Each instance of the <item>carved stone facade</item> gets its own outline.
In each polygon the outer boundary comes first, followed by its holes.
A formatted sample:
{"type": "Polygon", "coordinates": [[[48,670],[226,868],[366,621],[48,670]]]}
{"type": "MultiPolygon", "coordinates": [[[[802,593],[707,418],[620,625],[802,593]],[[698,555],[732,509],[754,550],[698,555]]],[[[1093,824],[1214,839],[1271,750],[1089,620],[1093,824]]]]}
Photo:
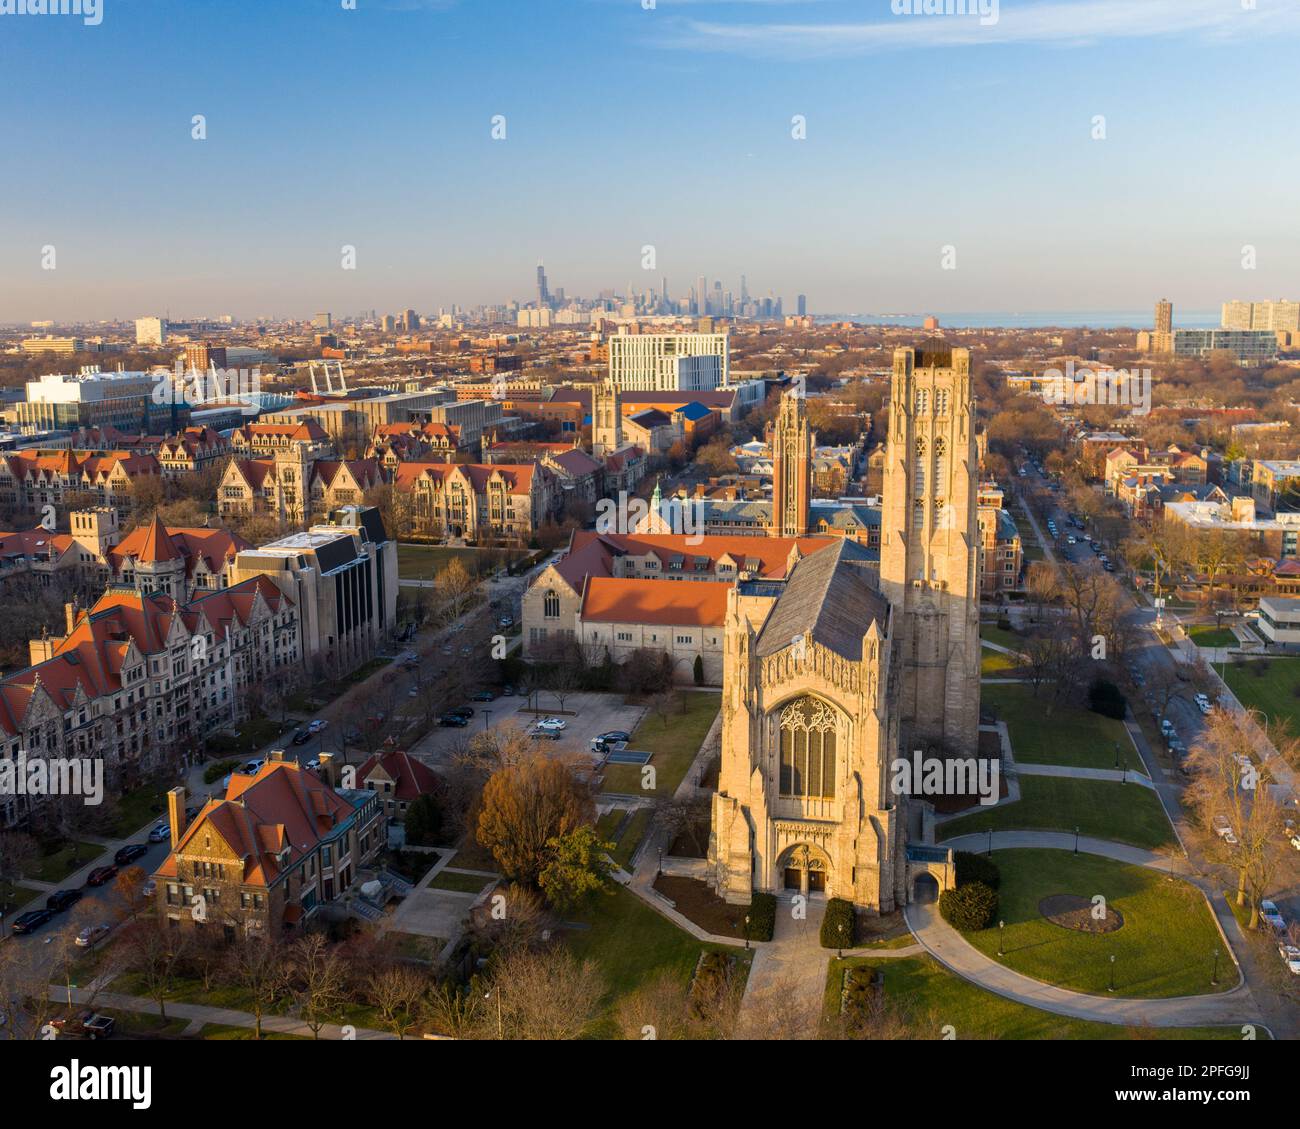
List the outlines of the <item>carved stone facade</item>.
{"type": "Polygon", "coordinates": [[[969,351],[949,348],[940,340],[918,350],[902,349],[895,351],[881,531],[881,589],[896,611],[902,654],[902,725],[905,744],[939,746],[956,755],[975,756],[978,744],[980,647],[978,618],[980,539],[977,514],[978,470],[969,351]]]}
{"type": "Polygon", "coordinates": [[[721,767],[709,850],[710,876],[719,895],[732,903],[749,903],[753,890],[844,898],[883,914],[908,903],[913,876],[950,875],[948,852],[914,850],[916,865],[909,864],[909,838],[923,844],[928,806],[893,792],[891,766],[916,740],[941,739],[951,751],[977,748],[979,673],[975,440],[968,354],[944,347],[896,352],[880,566],[871,550],[848,539],[793,560],[784,581],[742,580],[729,594],[725,624],[721,767]]]}
{"type": "Polygon", "coordinates": [[[806,536],[809,528],[813,454],[815,439],[809,427],[806,398],[797,391],[784,394],[770,433],[773,471],[773,486],[770,535],[777,537],[806,536]]]}

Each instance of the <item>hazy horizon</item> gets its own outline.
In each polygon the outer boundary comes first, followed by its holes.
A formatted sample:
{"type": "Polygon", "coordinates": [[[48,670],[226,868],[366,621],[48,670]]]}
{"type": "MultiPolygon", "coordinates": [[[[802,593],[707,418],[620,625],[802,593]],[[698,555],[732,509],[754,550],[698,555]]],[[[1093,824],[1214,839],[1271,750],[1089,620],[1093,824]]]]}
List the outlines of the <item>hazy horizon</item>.
{"type": "Polygon", "coordinates": [[[543,5],[512,0],[360,0],[356,11],[331,2],[172,8],[158,0],[104,0],[100,26],[72,17],[2,17],[10,85],[40,112],[6,115],[0,137],[21,170],[0,221],[0,322],[229,313],[239,317],[469,306],[531,299],[537,261],[569,296],[660,287],[681,297],[700,275],[793,303],[804,292],[813,311],[1139,311],[1168,296],[1179,310],[1216,310],[1226,300],[1295,297],[1300,225],[1289,189],[1300,171],[1287,113],[1300,10],[1219,0],[1002,0],[996,25],[960,16],[893,16],[889,0],[656,0],[561,0],[543,5]],[[341,270],[342,247],[355,247],[356,270],[341,270]],[[491,138],[494,115],[505,115],[505,140],[491,138]],[[207,139],[191,139],[193,115],[202,115],[207,139]],[[55,248],[57,269],[41,269],[44,247],[55,248]],[[641,269],[644,246],[655,247],[655,269],[641,269]],[[1254,247],[1256,270],[1241,268],[1245,247],[1254,247]],[[1096,115],[1105,115],[1105,140],[1093,140],[1096,115]],[[943,269],[944,248],[954,248],[956,270],[943,269]]]}

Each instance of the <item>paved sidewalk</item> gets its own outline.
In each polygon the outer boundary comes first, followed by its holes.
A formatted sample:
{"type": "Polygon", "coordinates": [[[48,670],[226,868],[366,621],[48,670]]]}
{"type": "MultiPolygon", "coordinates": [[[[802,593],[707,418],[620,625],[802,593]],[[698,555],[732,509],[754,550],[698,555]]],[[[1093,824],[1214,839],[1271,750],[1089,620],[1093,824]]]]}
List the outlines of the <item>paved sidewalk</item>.
{"type": "Polygon", "coordinates": [[[1016,765],[1019,775],[1032,775],[1118,782],[1143,786],[1155,791],[1155,785],[1143,773],[1136,770],[1123,770],[1069,766],[1036,764],[1020,762],[1016,765]]]}
{"type": "MultiPolygon", "coordinates": [[[[169,1001],[166,1006],[168,1017],[190,1020],[185,1032],[190,1032],[196,1023],[255,1028],[256,1022],[253,1014],[237,1010],[169,1001]]],[[[117,1009],[158,1016],[157,1002],[145,998],[105,991],[92,993],[84,989],[73,988],[71,994],[74,1003],[88,1003],[93,999],[94,1006],[110,1010],[117,1009]]],[[[312,1037],[310,1028],[301,1020],[278,1015],[262,1017],[263,1031],[312,1037]]],[[[358,1040],[393,1040],[393,1034],[366,1028],[351,1028],[351,1038],[358,1040]]],[[[326,1024],[320,1031],[320,1039],[339,1040],[343,1038],[343,1026],[336,1024],[326,1024]]],[[[50,991],[53,998],[65,1000],[69,991],[64,985],[51,985],[50,991]]]]}
{"type": "MultiPolygon", "coordinates": [[[[1077,839],[1079,852],[1110,858],[1127,864],[1147,867],[1185,876],[1192,873],[1185,857],[1176,857],[1121,843],[1080,835],[1077,839]]],[[[1068,832],[1029,831],[995,831],[992,836],[992,849],[1043,848],[1075,851],[1076,835],[1068,832]]],[[[986,832],[971,834],[940,840],[940,845],[974,853],[985,853],[989,848],[990,835],[986,832]]]]}
{"type": "Polygon", "coordinates": [[[976,950],[939,916],[937,904],[913,904],[904,909],[905,919],[920,942],[933,957],[955,973],[992,992],[1019,1003],[1075,1018],[1122,1025],[1172,1027],[1255,1024],[1262,1025],[1262,1017],[1248,988],[1243,984],[1226,992],[1211,995],[1162,999],[1141,999],[1091,995],[1059,988],[1017,973],[976,950]]]}
{"type": "Polygon", "coordinates": [[[814,1039],[821,1018],[828,965],[832,952],[820,946],[820,930],[826,902],[812,899],[805,901],[806,917],[797,919],[792,912],[795,904],[791,896],[779,896],[777,905],[773,941],[759,948],[753,959],[740,1011],[740,1031],[744,1031],[747,1023],[761,1031],[768,1025],[758,1018],[760,1012],[771,1013],[779,1008],[783,1024],[788,1026],[787,1039],[814,1039]]]}

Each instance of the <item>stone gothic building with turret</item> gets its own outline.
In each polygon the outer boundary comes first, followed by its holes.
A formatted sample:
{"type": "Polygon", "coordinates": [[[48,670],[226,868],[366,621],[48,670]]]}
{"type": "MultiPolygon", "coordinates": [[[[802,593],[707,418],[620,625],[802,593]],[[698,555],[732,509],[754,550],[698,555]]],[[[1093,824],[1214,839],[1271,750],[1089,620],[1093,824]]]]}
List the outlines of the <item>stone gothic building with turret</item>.
{"type": "Polygon", "coordinates": [[[748,903],[753,891],[843,897],[870,911],[888,912],[953,884],[951,852],[933,846],[931,805],[895,787],[893,765],[916,749],[940,756],[973,756],[978,744],[979,660],[977,564],[980,547],[975,507],[977,466],[969,354],[939,341],[895,352],[880,554],[848,539],[792,559],[784,580],[741,580],[729,594],[725,624],[721,772],[713,802],[709,873],[718,894],[733,903],[748,903]]]}

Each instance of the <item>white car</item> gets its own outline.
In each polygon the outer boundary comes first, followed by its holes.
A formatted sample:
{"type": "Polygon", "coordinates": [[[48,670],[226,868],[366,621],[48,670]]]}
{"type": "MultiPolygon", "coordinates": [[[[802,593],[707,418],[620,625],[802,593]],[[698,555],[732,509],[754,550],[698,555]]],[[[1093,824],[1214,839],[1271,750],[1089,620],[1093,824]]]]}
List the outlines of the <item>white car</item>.
{"type": "Polygon", "coordinates": [[[307,727],[307,731],[312,734],[316,734],[326,730],[329,721],[321,719],[311,721],[307,727]]]}
{"type": "Polygon", "coordinates": [[[1218,815],[1213,818],[1212,823],[1213,828],[1216,834],[1221,838],[1227,839],[1232,833],[1231,825],[1226,816],[1218,815]]]}
{"type": "Polygon", "coordinates": [[[1300,975],[1300,949],[1293,945],[1287,944],[1279,945],[1279,952],[1289,971],[1294,975],[1300,975]]]}
{"type": "Polygon", "coordinates": [[[76,937],[75,946],[89,948],[111,931],[111,927],[105,923],[84,927],[76,937]]]}
{"type": "Polygon", "coordinates": [[[562,719],[553,717],[549,717],[538,721],[535,726],[539,729],[546,729],[560,731],[567,728],[567,723],[562,719]]]}
{"type": "Polygon", "coordinates": [[[1201,702],[1197,705],[1204,716],[1208,716],[1213,713],[1214,708],[1209,702],[1201,702]]]}

